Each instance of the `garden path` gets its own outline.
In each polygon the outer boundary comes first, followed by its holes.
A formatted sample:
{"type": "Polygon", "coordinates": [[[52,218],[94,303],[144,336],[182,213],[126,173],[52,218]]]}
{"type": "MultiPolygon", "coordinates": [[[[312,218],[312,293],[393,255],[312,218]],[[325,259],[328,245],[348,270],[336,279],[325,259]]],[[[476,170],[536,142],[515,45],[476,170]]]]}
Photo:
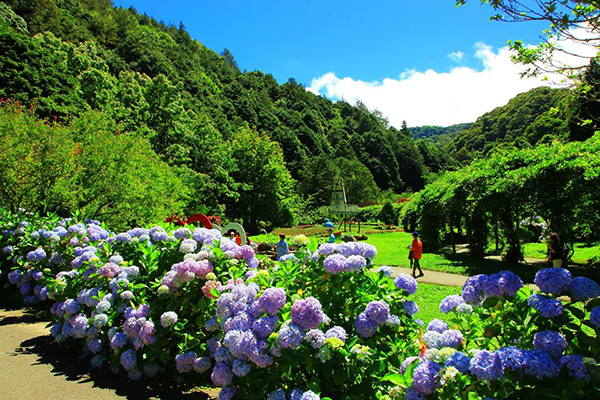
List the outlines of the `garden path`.
{"type": "Polygon", "coordinates": [[[216,398],[216,390],[210,390],[205,393],[198,391],[183,393],[175,388],[161,386],[159,382],[153,388],[140,383],[129,383],[126,378],[114,375],[109,372],[90,372],[88,357],[82,359],[81,352],[55,345],[47,327],[47,321],[24,310],[9,310],[0,308],[0,400],[56,399],[67,400],[71,399],[100,400],[129,399],[181,399],[190,400],[216,398]]]}
{"type": "MultiPolygon", "coordinates": [[[[464,276],[455,274],[440,272],[429,270],[424,270],[424,276],[416,278],[418,282],[428,283],[447,286],[458,286],[462,287],[467,280],[468,276],[464,276]]],[[[394,271],[393,277],[401,273],[411,276],[411,268],[395,267],[391,267],[394,271]]]]}

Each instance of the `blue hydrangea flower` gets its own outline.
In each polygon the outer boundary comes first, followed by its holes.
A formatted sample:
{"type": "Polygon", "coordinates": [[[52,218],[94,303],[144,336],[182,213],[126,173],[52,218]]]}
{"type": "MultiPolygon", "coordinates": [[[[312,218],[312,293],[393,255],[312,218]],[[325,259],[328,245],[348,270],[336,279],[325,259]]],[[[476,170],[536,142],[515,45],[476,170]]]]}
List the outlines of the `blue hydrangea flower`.
{"type": "Polygon", "coordinates": [[[227,386],[221,389],[219,393],[219,400],[229,400],[233,399],[233,398],[237,392],[237,390],[235,387],[227,386]]]}
{"type": "Polygon", "coordinates": [[[304,337],[304,332],[301,327],[295,324],[291,323],[291,324],[286,325],[279,331],[278,340],[278,345],[282,348],[295,349],[299,347],[304,337]]]}
{"type": "Polygon", "coordinates": [[[600,307],[597,307],[593,309],[590,314],[590,323],[594,325],[595,326],[600,328],[600,307]]]}
{"type": "Polygon", "coordinates": [[[46,258],[46,253],[43,248],[40,247],[35,250],[28,253],[26,257],[28,261],[34,262],[38,262],[41,261],[46,258]]]}
{"type": "Polygon", "coordinates": [[[137,364],[137,355],[134,349],[128,349],[122,353],[120,358],[120,362],[124,369],[128,371],[133,369],[136,368],[137,364]]]}
{"type": "Polygon", "coordinates": [[[446,367],[451,366],[457,369],[461,373],[465,373],[469,371],[470,367],[470,359],[464,352],[456,351],[448,357],[445,363],[446,367]]]}
{"type": "Polygon", "coordinates": [[[584,357],[579,355],[567,355],[562,357],[559,363],[559,368],[561,369],[566,368],[570,377],[582,380],[589,381],[591,378],[589,370],[584,361],[584,357]]]}
{"type": "Polygon", "coordinates": [[[533,282],[539,287],[542,292],[555,295],[559,295],[568,290],[572,282],[572,274],[567,270],[563,268],[546,268],[538,271],[533,282]]]}
{"type": "Polygon", "coordinates": [[[475,354],[471,360],[470,365],[471,373],[476,376],[479,380],[492,381],[501,378],[503,375],[503,365],[497,353],[483,350],[475,354]]]}
{"type": "Polygon", "coordinates": [[[480,274],[469,277],[465,283],[462,289],[462,295],[463,299],[467,302],[476,304],[480,303],[483,299],[484,293],[484,286],[487,280],[488,276],[484,274],[480,274]]]}
{"type": "Polygon", "coordinates": [[[319,396],[315,393],[309,390],[310,391],[305,391],[300,399],[301,400],[320,400],[320,396],[319,396]]]}
{"type": "Polygon", "coordinates": [[[367,264],[367,260],[363,257],[360,255],[350,255],[346,260],[346,270],[352,272],[356,272],[361,270],[365,268],[367,264]]]}
{"type": "Polygon", "coordinates": [[[538,379],[558,377],[559,368],[549,354],[544,351],[539,351],[523,350],[523,363],[522,372],[527,375],[533,376],[538,379]]]}
{"type": "Polygon", "coordinates": [[[517,275],[510,271],[501,271],[501,272],[491,275],[483,283],[483,288],[486,298],[493,297],[500,297],[505,295],[511,297],[515,295],[516,293],[523,285],[522,281],[517,275]]]}
{"type": "Polygon", "coordinates": [[[200,357],[195,359],[194,361],[193,368],[195,372],[199,373],[203,373],[209,370],[212,365],[211,359],[208,357],[200,357]]]}
{"type": "Polygon", "coordinates": [[[600,296],[600,286],[594,281],[588,278],[584,277],[577,277],[573,279],[569,288],[572,300],[577,301],[586,301],[600,296]]]}
{"type": "Polygon", "coordinates": [[[274,332],[277,325],[277,316],[268,316],[255,320],[252,324],[252,329],[258,338],[263,340],[267,338],[274,332]]]}
{"type": "Polygon", "coordinates": [[[384,275],[385,276],[391,278],[394,272],[392,268],[388,266],[381,266],[376,269],[377,274],[378,273],[383,273],[384,275]]]}
{"type": "Polygon", "coordinates": [[[396,277],[394,281],[395,285],[398,289],[406,290],[410,296],[415,293],[417,289],[418,285],[416,280],[407,274],[401,273],[396,277]]]}
{"type": "Polygon", "coordinates": [[[563,335],[558,332],[554,331],[542,331],[534,334],[534,348],[539,351],[543,351],[547,353],[552,357],[556,359],[560,358],[566,349],[568,345],[563,335]]]}
{"type": "Polygon", "coordinates": [[[466,303],[465,302],[461,295],[449,295],[441,301],[439,307],[441,312],[445,314],[446,314],[455,309],[458,305],[466,303]]]}
{"type": "Polygon", "coordinates": [[[324,333],[321,331],[317,329],[313,329],[309,331],[308,331],[305,338],[308,343],[315,349],[320,349],[323,345],[326,338],[324,333]]]}
{"type": "Polygon", "coordinates": [[[228,385],[231,383],[233,377],[233,373],[228,365],[224,363],[217,362],[215,365],[211,374],[211,379],[214,384],[221,387],[228,385]]]}
{"type": "Polygon", "coordinates": [[[282,389],[277,389],[269,394],[267,400],[286,400],[286,394],[284,390],[282,389]]]}
{"type": "Polygon", "coordinates": [[[524,352],[520,348],[513,346],[503,347],[496,351],[500,359],[505,370],[520,371],[523,366],[524,362],[524,352]]]}
{"type": "Polygon", "coordinates": [[[404,301],[403,304],[403,308],[406,313],[412,316],[416,314],[419,310],[419,308],[416,302],[412,301],[404,301]]]}
{"type": "Polygon", "coordinates": [[[251,369],[250,365],[236,358],[233,362],[232,372],[237,376],[239,377],[243,377],[247,375],[250,371],[251,369]]]}

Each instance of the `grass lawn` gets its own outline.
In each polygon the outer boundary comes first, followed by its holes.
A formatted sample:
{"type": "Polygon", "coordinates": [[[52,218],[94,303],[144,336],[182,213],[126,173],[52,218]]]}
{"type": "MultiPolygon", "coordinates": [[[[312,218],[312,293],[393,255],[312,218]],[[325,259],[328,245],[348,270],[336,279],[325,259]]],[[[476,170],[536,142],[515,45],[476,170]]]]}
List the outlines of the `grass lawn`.
{"type": "Polygon", "coordinates": [[[417,318],[422,320],[425,324],[425,326],[432,320],[436,318],[441,319],[445,319],[446,315],[439,310],[439,302],[449,295],[461,293],[461,287],[442,286],[431,284],[419,283],[417,292],[409,298],[417,303],[419,307],[419,312],[414,316],[417,318]]]}
{"type": "MultiPolygon", "coordinates": [[[[421,267],[425,269],[464,275],[491,274],[504,270],[510,270],[516,273],[527,282],[532,282],[538,267],[521,264],[511,264],[494,260],[472,257],[467,253],[455,254],[444,250],[434,253],[428,253],[425,245],[425,251],[421,260],[421,267]]],[[[412,234],[403,232],[393,232],[395,233],[371,234],[366,242],[377,246],[378,254],[373,261],[377,265],[385,265],[409,267],[408,252],[407,246],[412,243],[412,234]]]]}
{"type": "MultiPolygon", "coordinates": [[[[590,244],[582,243],[575,243],[575,251],[573,255],[573,261],[580,264],[588,264],[593,257],[600,258],[600,242],[590,244]]],[[[537,259],[546,259],[547,247],[546,243],[527,243],[523,245],[523,250],[525,257],[537,259]]]]}

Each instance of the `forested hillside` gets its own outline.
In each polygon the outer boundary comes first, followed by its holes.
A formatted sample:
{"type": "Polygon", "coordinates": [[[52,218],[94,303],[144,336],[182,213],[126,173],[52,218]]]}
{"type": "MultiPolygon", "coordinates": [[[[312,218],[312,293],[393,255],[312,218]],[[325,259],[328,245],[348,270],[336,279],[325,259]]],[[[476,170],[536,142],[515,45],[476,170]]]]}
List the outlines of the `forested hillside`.
{"type": "Polygon", "coordinates": [[[439,126],[432,126],[428,125],[410,128],[410,130],[414,139],[421,139],[435,145],[439,148],[443,147],[449,143],[456,135],[470,127],[473,123],[462,123],[445,127],[439,126]]]}
{"type": "Polygon", "coordinates": [[[540,87],[518,95],[512,99],[504,106],[496,108],[480,117],[467,129],[460,133],[444,148],[461,162],[468,162],[486,155],[492,151],[502,148],[523,148],[532,146],[540,142],[549,142],[556,139],[564,141],[569,140],[569,131],[566,114],[568,95],[570,91],[566,89],[553,89],[545,87],[540,87]]]}
{"type": "MultiPolygon", "coordinates": [[[[292,79],[280,86],[271,75],[258,71],[241,71],[232,54],[225,49],[221,56],[190,37],[183,26],[168,26],[131,9],[114,8],[112,2],[97,0],[10,0],[2,8],[2,24],[0,36],[0,96],[29,105],[34,104],[37,116],[63,121],[80,115],[87,110],[104,111],[121,126],[122,131],[147,137],[155,150],[169,164],[185,167],[197,173],[217,191],[207,207],[213,208],[222,203],[236,191],[222,159],[232,158],[231,154],[217,156],[219,144],[232,139],[240,129],[249,128],[266,135],[281,146],[287,167],[294,179],[310,175],[303,171],[314,157],[343,158],[360,169],[365,166],[372,175],[366,183],[373,180],[379,190],[418,190],[424,186],[423,176],[429,169],[423,163],[423,155],[406,130],[398,130],[360,104],[356,106],[343,102],[335,103],[310,93],[292,79]]],[[[301,196],[314,200],[313,184],[301,184],[301,196]]],[[[356,203],[372,199],[357,198],[356,203]]]]}

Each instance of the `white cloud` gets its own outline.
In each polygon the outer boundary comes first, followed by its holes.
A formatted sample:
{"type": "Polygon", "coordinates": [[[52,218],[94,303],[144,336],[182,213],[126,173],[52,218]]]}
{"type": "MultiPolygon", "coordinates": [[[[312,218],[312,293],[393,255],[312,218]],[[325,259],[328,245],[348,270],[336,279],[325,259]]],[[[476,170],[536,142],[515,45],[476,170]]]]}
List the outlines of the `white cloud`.
{"type": "Polygon", "coordinates": [[[448,58],[456,62],[460,62],[464,57],[464,53],[460,51],[455,51],[449,54],[448,53],[448,58]]]}
{"type": "Polygon", "coordinates": [[[446,126],[458,123],[474,121],[483,114],[505,104],[516,95],[536,87],[552,85],[549,81],[538,78],[521,78],[524,67],[511,62],[508,46],[497,50],[483,43],[477,43],[474,48],[476,58],[480,59],[484,68],[480,70],[464,67],[456,67],[447,72],[437,72],[430,69],[425,71],[407,70],[399,74],[398,78],[385,78],[381,81],[366,82],[348,77],[339,78],[333,71],[313,79],[307,90],[334,100],[343,99],[352,103],[360,100],[371,110],[380,110],[392,126],[399,127],[404,119],[409,126],[434,125],[446,126]]]}

